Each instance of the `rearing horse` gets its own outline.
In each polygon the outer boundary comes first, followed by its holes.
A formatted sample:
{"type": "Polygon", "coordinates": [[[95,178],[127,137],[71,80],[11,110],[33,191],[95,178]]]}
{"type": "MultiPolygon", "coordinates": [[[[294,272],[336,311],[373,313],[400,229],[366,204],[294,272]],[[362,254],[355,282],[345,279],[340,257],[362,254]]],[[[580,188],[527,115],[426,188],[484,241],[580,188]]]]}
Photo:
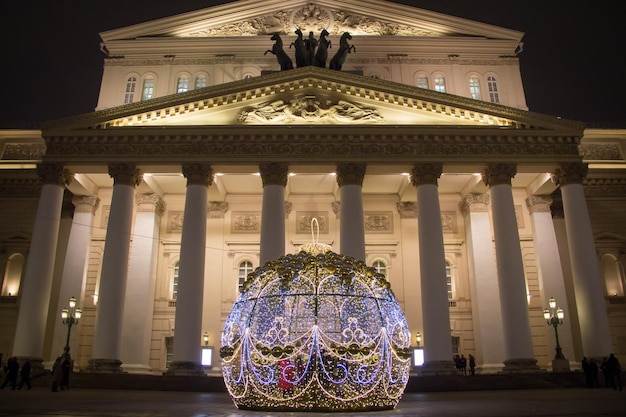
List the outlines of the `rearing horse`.
{"type": "Polygon", "coordinates": [[[318,46],[316,54],[315,53],[314,64],[315,66],[325,68],[328,55],[328,49],[332,47],[331,45],[331,41],[326,38],[329,34],[326,29],[323,29],[320,35],[318,42],[318,46]]]}
{"type": "Polygon", "coordinates": [[[341,70],[342,66],[346,59],[347,56],[353,49],[356,53],[356,48],[352,45],[348,45],[348,40],[352,40],[352,36],[348,32],[344,32],[340,39],[340,46],[338,51],[335,55],[331,60],[329,66],[330,69],[341,70]]]}
{"type": "Polygon", "coordinates": [[[303,34],[300,28],[299,28],[294,32],[298,35],[296,40],[290,44],[290,48],[295,45],[296,52],[295,54],[297,67],[303,67],[309,65],[307,48],[305,40],[303,38],[303,34]]]}
{"type": "Polygon", "coordinates": [[[282,70],[289,70],[293,69],[293,62],[286,53],[283,48],[283,43],[281,38],[279,34],[275,33],[270,39],[275,41],[275,42],[271,50],[267,50],[264,54],[265,55],[269,52],[276,56],[282,70]]]}

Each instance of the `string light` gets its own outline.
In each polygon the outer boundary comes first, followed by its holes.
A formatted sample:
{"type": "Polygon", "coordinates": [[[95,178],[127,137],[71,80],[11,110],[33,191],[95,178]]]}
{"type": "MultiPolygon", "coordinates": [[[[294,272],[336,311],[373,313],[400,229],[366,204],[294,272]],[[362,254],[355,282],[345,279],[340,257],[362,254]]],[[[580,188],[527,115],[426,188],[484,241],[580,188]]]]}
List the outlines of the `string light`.
{"type": "Polygon", "coordinates": [[[221,355],[224,381],[236,406],[243,409],[285,411],[360,411],[393,409],[399,401],[408,381],[411,355],[409,330],[404,316],[384,276],[354,258],[332,252],[327,244],[311,243],[303,246],[298,254],[287,255],[258,268],[248,276],[226,322],[221,338],[221,355]]]}

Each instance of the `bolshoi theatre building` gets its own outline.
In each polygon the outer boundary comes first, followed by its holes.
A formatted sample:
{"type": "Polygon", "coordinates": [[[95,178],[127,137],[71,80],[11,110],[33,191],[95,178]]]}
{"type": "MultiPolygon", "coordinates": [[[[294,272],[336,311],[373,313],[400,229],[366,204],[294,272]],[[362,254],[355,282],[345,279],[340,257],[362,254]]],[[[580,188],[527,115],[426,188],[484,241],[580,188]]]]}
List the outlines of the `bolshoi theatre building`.
{"type": "Polygon", "coordinates": [[[39,130],[1,130],[0,140],[0,353],[30,359],[47,368],[65,350],[71,353],[77,371],[188,375],[219,373],[221,337],[227,318],[251,273],[315,240],[364,263],[386,279],[407,320],[412,348],[424,354],[414,372],[454,372],[453,355],[475,356],[478,373],[579,369],[583,357],[602,359],[612,353],[626,362],[626,220],[626,130],[589,127],[580,122],[532,112],[526,104],[519,63],[521,32],[381,0],[311,1],[243,0],[101,33],[104,65],[99,98],[95,112],[43,123],[39,130]],[[65,319],[60,318],[71,297],[77,298],[65,319]],[[547,322],[558,310],[561,318],[547,322]]]}

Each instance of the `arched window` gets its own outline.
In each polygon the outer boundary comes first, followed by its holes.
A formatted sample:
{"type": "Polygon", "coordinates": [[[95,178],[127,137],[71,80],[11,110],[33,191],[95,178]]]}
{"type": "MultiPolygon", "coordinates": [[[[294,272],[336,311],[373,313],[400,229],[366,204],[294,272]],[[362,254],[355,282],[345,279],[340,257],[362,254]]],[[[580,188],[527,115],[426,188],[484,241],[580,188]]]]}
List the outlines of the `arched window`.
{"type": "Polygon", "coordinates": [[[434,90],[440,92],[445,93],[446,91],[445,79],[442,75],[438,75],[434,77],[434,90]]]}
{"type": "Polygon", "coordinates": [[[620,296],[624,296],[624,284],[623,269],[618,259],[614,255],[606,253],[601,258],[601,268],[606,288],[606,293],[609,297],[620,296]]]}
{"type": "Polygon", "coordinates": [[[179,274],[179,267],[180,263],[178,261],[174,266],[174,268],[171,283],[171,299],[176,301],[177,297],[178,286],[179,274]]]}
{"type": "Polygon", "coordinates": [[[195,80],[195,89],[204,88],[207,86],[207,78],[204,76],[197,76],[195,80]]]}
{"type": "Polygon", "coordinates": [[[136,86],[137,78],[134,76],[130,76],[127,80],[124,100],[124,104],[126,104],[133,103],[134,99],[134,95],[136,90],[136,86]]]}
{"type": "Polygon", "coordinates": [[[448,300],[453,300],[454,296],[453,278],[452,275],[452,268],[450,263],[446,261],[446,280],[447,286],[448,300]]]}
{"type": "Polygon", "coordinates": [[[149,100],[153,98],[154,94],[155,83],[155,79],[151,77],[144,79],[142,91],[142,100],[149,100]]]}
{"type": "Polygon", "coordinates": [[[488,76],[487,78],[487,82],[489,94],[490,101],[493,103],[499,103],[499,96],[497,84],[496,79],[494,76],[488,76]]]}
{"type": "Polygon", "coordinates": [[[179,93],[187,92],[189,89],[189,79],[186,75],[177,79],[177,88],[176,92],[179,93]]]}
{"type": "Polygon", "coordinates": [[[419,88],[428,89],[429,87],[428,77],[424,75],[421,75],[416,78],[416,86],[419,88]]]}
{"type": "Polygon", "coordinates": [[[245,281],[249,273],[253,272],[253,267],[251,262],[249,261],[243,261],[239,264],[238,271],[238,289],[240,292],[242,288],[245,281]]]}
{"type": "Polygon", "coordinates": [[[247,73],[243,75],[243,79],[250,79],[254,77],[254,75],[250,73],[247,73]]]}
{"type": "Polygon", "coordinates": [[[9,256],[7,264],[4,273],[1,296],[17,296],[20,288],[21,278],[24,266],[24,256],[19,253],[15,253],[9,256]]]}
{"type": "Polygon", "coordinates": [[[470,77],[468,81],[469,82],[470,96],[473,99],[477,100],[481,100],[480,82],[479,78],[475,77],[470,77]]]}
{"type": "Polygon", "coordinates": [[[372,266],[376,271],[376,272],[381,274],[385,276],[385,279],[387,279],[387,265],[384,261],[380,260],[377,260],[373,262],[372,266]]]}

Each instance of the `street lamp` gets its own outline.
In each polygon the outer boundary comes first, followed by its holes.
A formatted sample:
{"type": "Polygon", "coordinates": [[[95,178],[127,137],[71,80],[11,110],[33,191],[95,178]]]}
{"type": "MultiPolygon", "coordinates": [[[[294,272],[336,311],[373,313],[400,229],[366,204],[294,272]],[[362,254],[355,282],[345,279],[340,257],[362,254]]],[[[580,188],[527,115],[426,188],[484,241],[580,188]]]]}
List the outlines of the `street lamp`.
{"type": "Polygon", "coordinates": [[[564,312],[562,308],[557,308],[556,301],[555,297],[550,297],[549,302],[549,309],[545,309],[543,313],[548,325],[552,325],[554,327],[556,342],[556,352],[555,359],[565,359],[560,347],[558,333],[558,326],[563,324],[564,312]]]}
{"type": "Polygon", "coordinates": [[[64,348],[64,353],[66,356],[69,354],[70,348],[69,344],[70,342],[70,335],[71,329],[73,325],[77,324],[82,315],[82,310],[76,307],[77,300],[74,296],[69,299],[69,308],[63,308],[61,312],[62,321],[64,325],[68,327],[67,335],[66,344],[64,348]]]}

